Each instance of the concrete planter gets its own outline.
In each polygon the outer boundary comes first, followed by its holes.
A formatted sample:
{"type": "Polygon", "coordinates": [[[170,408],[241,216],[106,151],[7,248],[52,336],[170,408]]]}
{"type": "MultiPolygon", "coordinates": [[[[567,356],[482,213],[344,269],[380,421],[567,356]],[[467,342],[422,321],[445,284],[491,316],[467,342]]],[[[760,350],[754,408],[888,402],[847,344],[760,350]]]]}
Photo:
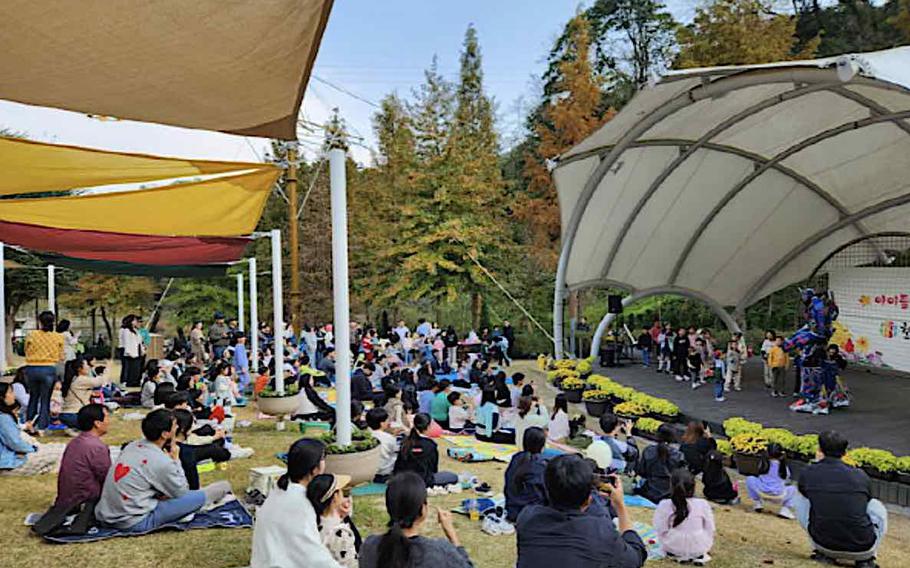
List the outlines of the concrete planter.
{"type": "Polygon", "coordinates": [[[273,416],[282,416],[292,414],[299,408],[300,401],[297,395],[281,397],[261,397],[257,399],[257,405],[261,413],[273,416]]]}
{"type": "Polygon", "coordinates": [[[370,482],[372,481],[377,471],[380,464],[380,455],[381,447],[377,446],[367,451],[344,454],[332,454],[326,455],[326,472],[336,474],[343,474],[352,476],[352,485],[370,482]]]}

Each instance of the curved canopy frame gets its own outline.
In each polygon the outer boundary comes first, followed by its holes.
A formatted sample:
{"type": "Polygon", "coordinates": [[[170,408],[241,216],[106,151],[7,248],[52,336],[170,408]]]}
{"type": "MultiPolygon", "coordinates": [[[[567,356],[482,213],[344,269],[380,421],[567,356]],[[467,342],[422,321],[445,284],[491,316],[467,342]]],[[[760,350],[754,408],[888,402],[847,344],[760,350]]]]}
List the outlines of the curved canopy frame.
{"type": "Polygon", "coordinates": [[[658,84],[643,91],[609,123],[561,157],[554,174],[563,214],[563,234],[554,297],[555,354],[562,355],[563,301],[567,290],[605,284],[635,291],[630,298],[654,290],[676,290],[704,300],[717,311],[731,305],[739,315],[754,301],[807,275],[825,253],[847,241],[884,231],[903,229],[909,223],[894,209],[910,205],[910,188],[894,170],[908,167],[897,148],[910,149],[910,47],[877,53],[757,66],[704,69],[673,73],[658,84]],[[683,194],[703,205],[682,220],[665,221],[683,194]],[[859,187],[845,187],[844,167],[872,173],[859,187]],[[757,255],[749,240],[766,238],[768,247],[757,255]],[[660,234],[664,222],[678,226],[678,234],[660,234]],[[767,207],[747,207],[755,199],[767,201],[767,207]],[[749,256],[741,270],[738,255],[749,256]]]}

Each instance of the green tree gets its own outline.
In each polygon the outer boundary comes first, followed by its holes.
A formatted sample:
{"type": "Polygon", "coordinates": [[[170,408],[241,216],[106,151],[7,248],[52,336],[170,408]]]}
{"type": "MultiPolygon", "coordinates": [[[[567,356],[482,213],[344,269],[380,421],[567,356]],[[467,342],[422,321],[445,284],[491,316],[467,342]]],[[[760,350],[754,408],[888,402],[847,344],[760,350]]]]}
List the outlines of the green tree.
{"type": "Polygon", "coordinates": [[[774,13],[769,0],[714,0],[708,4],[698,8],[692,24],[679,29],[678,38],[680,49],[675,62],[676,68],[681,68],[762,63],[778,61],[811,58],[818,44],[816,40],[805,42],[800,51],[794,51],[800,46],[796,33],[796,17],[774,13]]]}
{"type": "Polygon", "coordinates": [[[92,309],[99,309],[109,340],[109,345],[114,345],[114,329],[119,326],[119,319],[132,312],[139,314],[150,310],[158,287],[150,278],[118,276],[90,273],[82,276],[76,281],[72,290],[60,296],[59,300],[60,304],[70,309],[88,311],[92,309]]]}
{"type": "Polygon", "coordinates": [[[910,20],[910,15],[907,15],[908,5],[905,0],[889,0],[885,2],[873,2],[869,0],[839,0],[829,3],[816,0],[794,0],[794,6],[798,18],[797,33],[801,46],[818,36],[819,42],[816,52],[817,56],[825,57],[844,53],[874,51],[897,46],[910,40],[906,29],[901,22],[910,20]]]}
{"type": "Polygon", "coordinates": [[[232,318],[237,311],[237,303],[236,286],[232,278],[198,279],[181,279],[175,280],[167,295],[162,302],[162,310],[169,314],[173,314],[176,325],[183,327],[190,327],[195,321],[212,322],[215,311],[219,311],[232,318]]]}

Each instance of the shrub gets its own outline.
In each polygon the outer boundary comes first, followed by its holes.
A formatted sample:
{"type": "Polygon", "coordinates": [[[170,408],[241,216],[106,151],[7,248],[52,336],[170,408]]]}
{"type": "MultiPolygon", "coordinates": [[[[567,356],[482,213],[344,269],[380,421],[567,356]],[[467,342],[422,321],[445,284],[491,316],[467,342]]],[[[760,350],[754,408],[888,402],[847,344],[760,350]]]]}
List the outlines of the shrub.
{"type": "Polygon", "coordinates": [[[728,456],[732,456],[733,452],[732,444],[729,440],[721,439],[717,439],[717,451],[724,455],[728,456]]]}
{"type": "Polygon", "coordinates": [[[794,447],[787,450],[800,455],[810,456],[811,457],[815,456],[818,448],[818,435],[814,434],[808,434],[806,435],[798,436],[794,447]]]}
{"type": "Polygon", "coordinates": [[[586,382],[577,378],[571,377],[563,380],[560,387],[564,390],[581,390],[585,388],[586,382]]]}
{"type": "Polygon", "coordinates": [[[649,433],[655,433],[658,429],[664,422],[651,418],[647,417],[641,417],[636,420],[635,426],[638,430],[649,433]]]}
{"type": "Polygon", "coordinates": [[[757,434],[763,429],[763,426],[759,423],[749,421],[739,417],[733,417],[723,421],[724,430],[727,436],[731,438],[740,434],[748,433],[757,434]]]}
{"type": "Polygon", "coordinates": [[[638,403],[632,402],[624,402],[614,407],[614,413],[619,415],[636,416],[642,416],[647,414],[647,408],[638,403]]]}
{"type": "Polygon", "coordinates": [[[584,360],[580,360],[576,366],[576,371],[582,376],[591,374],[593,370],[593,367],[590,361],[584,360]]]}
{"type": "Polygon", "coordinates": [[[549,381],[554,381],[558,379],[563,379],[572,378],[576,379],[580,377],[577,372],[571,369],[556,369],[558,370],[549,371],[547,376],[549,381]]]}
{"type": "Polygon", "coordinates": [[[283,394],[279,394],[275,389],[268,387],[261,391],[258,396],[261,398],[278,398],[296,396],[299,392],[299,385],[295,383],[286,387],[283,394]]]}
{"type": "Polygon", "coordinates": [[[798,436],[783,428],[770,428],[761,430],[761,435],[765,437],[769,443],[778,443],[785,451],[792,453],[798,453],[796,448],[797,444],[798,436]]]}
{"type": "Polygon", "coordinates": [[[669,401],[660,398],[652,397],[652,398],[648,406],[648,410],[653,413],[667,416],[676,416],[679,414],[679,410],[678,406],[669,401]]]}
{"type": "Polygon", "coordinates": [[[861,447],[849,451],[848,454],[853,462],[858,466],[862,466],[871,467],[880,472],[885,473],[893,472],[897,470],[897,459],[892,453],[885,450],[861,447]]]}
{"type": "Polygon", "coordinates": [[[610,394],[604,391],[600,390],[586,390],[582,396],[583,401],[600,402],[609,400],[610,394]]]}
{"type": "Polygon", "coordinates": [[[561,359],[559,360],[552,360],[550,363],[550,367],[553,369],[566,369],[573,370],[576,368],[577,362],[576,360],[566,359],[561,359]]]}
{"type": "Polygon", "coordinates": [[[352,443],[348,446],[341,446],[337,444],[336,436],[334,432],[323,433],[319,438],[322,442],[326,444],[326,455],[346,454],[364,452],[372,449],[379,445],[379,440],[375,438],[370,434],[356,428],[352,429],[352,443]]]}
{"type": "Polygon", "coordinates": [[[905,457],[896,458],[896,467],[897,471],[904,473],[910,474],[910,456],[903,456],[905,457]]]}
{"type": "Polygon", "coordinates": [[[757,455],[767,450],[768,440],[759,434],[753,433],[741,433],[731,438],[730,441],[732,448],[735,452],[750,455],[757,455]]]}
{"type": "Polygon", "coordinates": [[[592,374],[587,380],[589,384],[593,386],[599,390],[606,390],[606,388],[615,388],[619,386],[619,385],[610,379],[604,376],[597,374],[592,374]]]}

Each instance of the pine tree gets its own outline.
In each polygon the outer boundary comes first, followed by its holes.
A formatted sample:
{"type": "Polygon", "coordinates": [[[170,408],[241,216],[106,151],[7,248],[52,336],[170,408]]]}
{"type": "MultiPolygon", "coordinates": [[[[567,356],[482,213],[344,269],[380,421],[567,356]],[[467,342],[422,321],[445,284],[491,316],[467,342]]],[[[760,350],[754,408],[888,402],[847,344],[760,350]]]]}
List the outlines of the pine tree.
{"type": "Polygon", "coordinates": [[[698,8],[692,24],[678,31],[680,50],[675,62],[677,68],[749,64],[811,58],[818,46],[818,40],[805,41],[800,51],[793,51],[800,43],[796,35],[797,18],[773,12],[768,0],[715,0],[709,4],[698,8]]]}
{"type": "Polygon", "coordinates": [[[593,71],[590,59],[590,30],[588,20],[582,16],[577,16],[568,22],[564,40],[557,41],[560,49],[551,54],[551,94],[543,102],[538,112],[538,119],[534,125],[535,146],[525,157],[524,174],[527,180],[527,190],[516,206],[517,216],[524,221],[530,232],[530,254],[541,268],[552,270],[556,264],[560,234],[560,220],[558,199],[547,162],[581,141],[605,123],[614,114],[612,110],[601,111],[601,80],[593,71]]]}

